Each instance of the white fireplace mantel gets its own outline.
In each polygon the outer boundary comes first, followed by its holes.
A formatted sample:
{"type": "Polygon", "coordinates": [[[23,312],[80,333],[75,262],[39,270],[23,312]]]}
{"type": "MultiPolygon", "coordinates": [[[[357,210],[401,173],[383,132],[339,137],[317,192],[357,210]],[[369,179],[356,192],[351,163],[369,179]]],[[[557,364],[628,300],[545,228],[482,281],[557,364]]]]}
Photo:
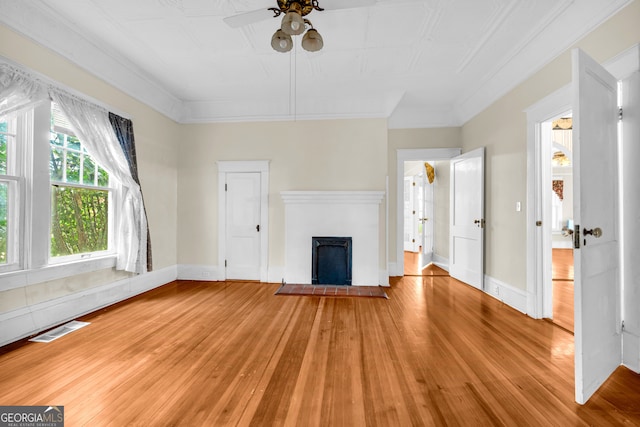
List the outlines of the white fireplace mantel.
{"type": "Polygon", "coordinates": [[[379,207],[385,195],[384,191],[282,191],[281,196],[285,205],[285,270],[284,279],[287,283],[310,284],[312,277],[312,237],[352,237],[352,285],[375,286],[379,285],[379,243],[380,228],[379,207]]]}
{"type": "Polygon", "coordinates": [[[305,203],[320,204],[325,203],[329,204],[334,203],[363,204],[374,204],[378,205],[383,199],[385,193],[382,191],[282,191],[281,196],[285,204],[300,204],[305,203]]]}

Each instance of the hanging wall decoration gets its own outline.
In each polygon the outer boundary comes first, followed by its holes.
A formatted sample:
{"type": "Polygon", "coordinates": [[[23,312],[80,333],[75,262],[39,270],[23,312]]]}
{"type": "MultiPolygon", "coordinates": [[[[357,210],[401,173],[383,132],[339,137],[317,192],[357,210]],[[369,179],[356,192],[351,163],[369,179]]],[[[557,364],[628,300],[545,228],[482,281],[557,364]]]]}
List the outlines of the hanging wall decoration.
{"type": "Polygon", "coordinates": [[[428,181],[431,185],[434,181],[435,175],[434,167],[427,162],[424,163],[427,175],[428,181]]]}
{"type": "Polygon", "coordinates": [[[563,200],[563,188],[564,184],[563,180],[553,180],[552,182],[552,186],[553,190],[561,201],[563,200]]]}

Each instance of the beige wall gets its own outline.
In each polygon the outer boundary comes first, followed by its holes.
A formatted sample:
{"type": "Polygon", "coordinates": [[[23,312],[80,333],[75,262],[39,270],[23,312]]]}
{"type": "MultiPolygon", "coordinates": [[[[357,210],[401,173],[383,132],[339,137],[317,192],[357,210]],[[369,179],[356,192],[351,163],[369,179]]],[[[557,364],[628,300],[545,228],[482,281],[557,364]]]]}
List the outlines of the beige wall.
{"type": "Polygon", "coordinates": [[[450,209],[450,178],[449,161],[435,161],[434,164],[435,173],[434,186],[434,228],[435,235],[434,244],[434,254],[439,257],[449,259],[449,225],[450,219],[449,215],[450,209]]]}
{"type": "MultiPolygon", "coordinates": [[[[526,149],[526,120],[525,109],[570,82],[571,78],[571,54],[568,50],[464,125],[462,129],[463,153],[481,146],[486,146],[485,216],[486,220],[485,249],[485,271],[487,275],[520,289],[526,289],[526,171],[527,164],[526,149]],[[519,200],[522,204],[522,212],[516,212],[514,206],[519,200]]],[[[603,62],[640,42],[640,2],[635,1],[576,44],[598,61],[603,62]]]]}
{"type": "MultiPolygon", "coordinates": [[[[185,125],[180,145],[178,189],[179,200],[178,251],[180,264],[217,265],[217,226],[218,172],[215,161],[270,160],[269,213],[269,268],[281,268],[284,264],[284,206],[279,192],[286,190],[370,190],[385,191],[387,134],[386,120],[380,119],[345,120],[185,125]]],[[[380,230],[381,268],[384,268],[384,230],[380,230]]],[[[384,207],[381,205],[381,220],[384,225],[384,207]]]]}
{"type": "MultiPolygon", "coordinates": [[[[0,25],[0,54],[129,115],[134,123],[141,180],[149,217],[155,269],[181,264],[217,265],[217,175],[216,160],[271,160],[269,266],[280,267],[284,264],[284,211],[279,192],[283,190],[384,190],[387,175],[389,183],[389,262],[396,262],[396,150],[400,148],[445,148],[462,147],[464,152],[482,146],[486,146],[486,246],[485,269],[487,274],[517,288],[525,289],[526,185],[526,119],[523,110],[570,81],[570,54],[568,50],[460,128],[387,130],[385,119],[192,125],[179,125],[54,53],[0,25]],[[523,212],[514,211],[518,201],[523,204],[523,212]]],[[[599,61],[605,61],[640,41],[640,2],[636,1],[578,43],[589,54],[599,61]]],[[[103,272],[73,278],[88,288],[108,280],[103,272]]],[[[380,229],[381,264],[384,260],[385,230],[380,229]]],[[[1,296],[4,310],[16,308],[1,296]]],[[[65,283],[46,283],[56,289],[65,289],[65,283]]],[[[381,205],[381,221],[385,224],[385,208],[381,205]]],[[[34,295],[44,295],[38,289],[31,289],[34,295]]],[[[114,274],[114,280],[122,276],[114,274]]]]}
{"type": "MultiPolygon", "coordinates": [[[[176,228],[177,222],[177,158],[180,126],[174,122],[56,54],[32,42],[0,24],[0,55],[39,73],[68,87],[95,99],[132,119],[135,133],[139,172],[146,205],[153,248],[154,269],[160,269],[177,264],[176,228]]],[[[127,277],[125,273],[107,270],[44,283],[0,293],[1,311],[9,311],[25,305],[43,301],[43,296],[56,298],[127,277]]]]}

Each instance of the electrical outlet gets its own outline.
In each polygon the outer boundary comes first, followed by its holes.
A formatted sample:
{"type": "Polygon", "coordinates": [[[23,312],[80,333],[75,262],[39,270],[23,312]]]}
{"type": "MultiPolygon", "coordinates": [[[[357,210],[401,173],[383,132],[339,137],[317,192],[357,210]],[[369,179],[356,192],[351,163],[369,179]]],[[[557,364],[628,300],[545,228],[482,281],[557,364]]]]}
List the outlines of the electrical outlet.
{"type": "Polygon", "coordinates": [[[494,285],[494,291],[495,295],[499,296],[500,294],[500,289],[498,285],[494,285]]]}
{"type": "Polygon", "coordinates": [[[208,271],[202,271],[201,276],[204,278],[209,278],[210,276],[210,272],[208,271]]]}

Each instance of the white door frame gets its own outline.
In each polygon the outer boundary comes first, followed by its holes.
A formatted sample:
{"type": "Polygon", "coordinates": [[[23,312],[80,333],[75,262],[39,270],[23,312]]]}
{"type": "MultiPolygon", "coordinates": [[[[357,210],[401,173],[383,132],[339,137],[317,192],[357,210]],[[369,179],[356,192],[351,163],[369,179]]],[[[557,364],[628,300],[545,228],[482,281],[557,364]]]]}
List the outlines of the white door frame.
{"type": "Polygon", "coordinates": [[[404,162],[407,161],[429,160],[433,161],[442,160],[448,160],[461,154],[461,148],[420,148],[418,149],[397,149],[396,180],[396,217],[397,221],[396,228],[396,264],[395,269],[389,266],[390,276],[404,276],[404,241],[403,237],[404,225],[404,162]]]}
{"type": "MultiPolygon", "coordinates": [[[[540,185],[544,171],[541,159],[544,157],[541,152],[540,135],[540,124],[571,109],[571,85],[569,84],[542,99],[525,110],[527,117],[527,229],[526,235],[527,239],[527,314],[534,318],[541,318],[546,317],[544,287],[545,280],[543,250],[545,244],[543,227],[549,223],[550,218],[543,218],[543,207],[544,199],[540,185]],[[544,221],[542,227],[535,226],[538,220],[544,221]]],[[[604,67],[617,78],[622,79],[634,72],[640,70],[640,45],[635,45],[605,63],[604,67]]],[[[550,296],[546,301],[552,301],[550,296]]],[[[550,248],[551,242],[547,242],[550,248]]],[[[549,261],[551,255],[549,250],[549,261]]]]}
{"type": "Polygon", "coordinates": [[[226,174],[230,173],[247,172],[260,173],[261,182],[260,225],[260,282],[268,282],[268,235],[269,231],[268,210],[269,172],[269,160],[260,160],[258,161],[217,161],[218,171],[218,256],[219,280],[226,280],[226,268],[224,267],[226,256],[226,203],[225,190],[226,174]]]}
{"type": "Polygon", "coordinates": [[[545,98],[526,110],[527,116],[527,255],[527,314],[534,318],[552,317],[552,296],[550,292],[545,292],[550,286],[552,277],[551,262],[550,200],[544,197],[545,193],[542,183],[550,182],[551,154],[551,147],[542,143],[542,124],[571,110],[571,86],[567,85],[545,98]],[[537,226],[536,221],[541,221],[541,225],[537,226]]]}
{"type": "Polygon", "coordinates": [[[423,218],[428,218],[425,220],[421,220],[422,226],[421,241],[423,250],[421,256],[424,259],[420,268],[425,267],[434,260],[435,236],[435,211],[434,207],[435,201],[435,190],[434,192],[435,180],[433,183],[429,183],[426,172],[422,177],[423,201],[423,218]],[[430,231],[430,241],[427,243],[427,231],[430,231]],[[427,201],[429,201],[430,210],[427,209],[427,201]],[[429,242],[430,247],[426,246],[429,242]],[[428,194],[431,197],[427,197],[428,194]]]}

